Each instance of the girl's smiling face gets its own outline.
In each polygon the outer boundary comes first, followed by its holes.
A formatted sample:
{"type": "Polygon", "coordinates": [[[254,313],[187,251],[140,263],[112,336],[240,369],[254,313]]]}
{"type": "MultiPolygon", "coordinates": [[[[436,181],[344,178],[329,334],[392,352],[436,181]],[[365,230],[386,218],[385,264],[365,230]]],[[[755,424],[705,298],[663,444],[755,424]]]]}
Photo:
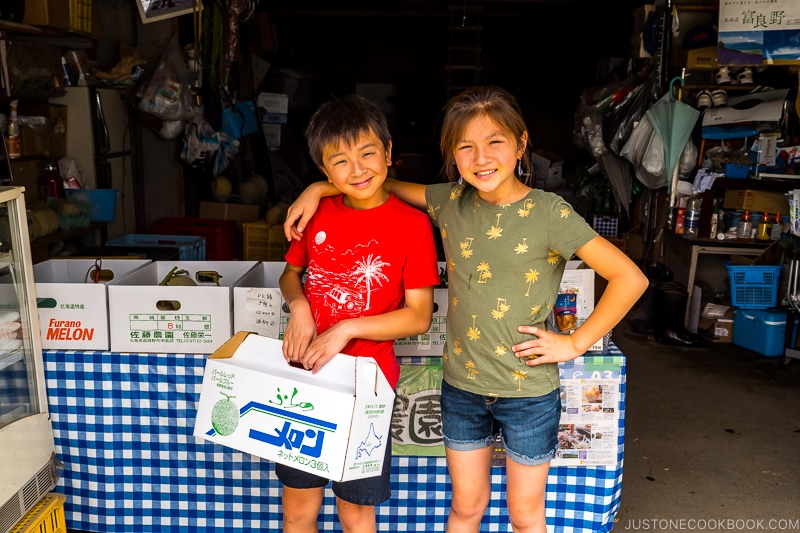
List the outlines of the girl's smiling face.
{"type": "Polygon", "coordinates": [[[481,199],[494,204],[507,204],[521,199],[529,190],[516,176],[517,161],[522,157],[527,141],[527,131],[521,139],[516,139],[484,114],[472,120],[467,126],[462,137],[455,145],[454,159],[462,178],[476,188],[481,199]]]}

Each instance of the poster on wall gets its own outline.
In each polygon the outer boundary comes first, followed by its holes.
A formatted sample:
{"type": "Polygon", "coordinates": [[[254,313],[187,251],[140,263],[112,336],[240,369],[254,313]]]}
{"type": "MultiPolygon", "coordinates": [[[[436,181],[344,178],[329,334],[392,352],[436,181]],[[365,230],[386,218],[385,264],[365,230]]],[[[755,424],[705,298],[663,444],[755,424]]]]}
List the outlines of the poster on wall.
{"type": "Polygon", "coordinates": [[[718,61],[720,65],[740,65],[785,64],[800,62],[800,2],[793,0],[720,0],[719,13],[719,40],[718,61]]]}

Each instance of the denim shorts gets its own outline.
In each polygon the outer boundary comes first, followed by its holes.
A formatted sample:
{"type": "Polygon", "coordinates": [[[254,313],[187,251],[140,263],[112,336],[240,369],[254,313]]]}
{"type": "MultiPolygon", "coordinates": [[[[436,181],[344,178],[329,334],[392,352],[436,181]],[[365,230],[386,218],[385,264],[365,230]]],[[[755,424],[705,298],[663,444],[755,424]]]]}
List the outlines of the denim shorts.
{"type": "Polygon", "coordinates": [[[495,445],[498,434],[509,458],[522,465],[539,465],[552,460],[558,448],[558,430],[561,412],[560,391],[557,389],[543,396],[537,397],[511,398],[483,396],[461,390],[443,381],[441,395],[442,427],[445,447],[458,451],[471,451],[495,445]]]}
{"type": "MultiPolygon", "coordinates": [[[[346,482],[332,482],[333,493],[339,498],[352,504],[373,506],[381,504],[390,499],[391,495],[390,477],[392,458],[390,441],[386,446],[382,471],[380,475],[346,482]]],[[[326,487],[332,480],[299,470],[280,464],[276,464],[276,474],[279,480],[287,487],[298,489],[302,489],[326,487]]]]}

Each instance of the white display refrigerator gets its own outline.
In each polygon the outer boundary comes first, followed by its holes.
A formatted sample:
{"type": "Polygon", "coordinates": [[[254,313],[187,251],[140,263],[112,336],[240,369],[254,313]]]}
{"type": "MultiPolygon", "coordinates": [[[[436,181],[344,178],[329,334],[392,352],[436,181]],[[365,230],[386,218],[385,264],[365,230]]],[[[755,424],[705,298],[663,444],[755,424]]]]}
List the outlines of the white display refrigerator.
{"type": "Polygon", "coordinates": [[[77,161],[86,188],[95,189],[115,189],[119,191],[116,200],[115,220],[107,224],[108,239],[136,232],[136,188],[132,145],[131,108],[126,92],[114,88],[77,86],[66,87],[64,96],[50,98],[50,104],[67,105],[66,136],[66,157],[77,161]]]}
{"type": "Polygon", "coordinates": [[[49,414],[39,325],[23,187],[0,187],[0,533],[7,533],[43,497],[55,487],[57,481],[54,436],[49,414]]]}

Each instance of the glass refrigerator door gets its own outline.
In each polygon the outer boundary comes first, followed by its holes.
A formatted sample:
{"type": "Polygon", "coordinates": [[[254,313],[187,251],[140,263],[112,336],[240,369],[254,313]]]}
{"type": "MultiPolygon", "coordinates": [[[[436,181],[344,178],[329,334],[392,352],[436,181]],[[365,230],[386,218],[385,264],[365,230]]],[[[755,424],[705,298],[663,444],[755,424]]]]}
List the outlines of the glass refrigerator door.
{"type": "Polygon", "coordinates": [[[34,342],[36,329],[32,328],[28,306],[30,302],[25,286],[32,284],[23,262],[25,254],[21,246],[20,231],[27,228],[27,224],[22,229],[17,222],[19,215],[17,202],[6,200],[7,195],[10,191],[0,189],[0,365],[3,387],[0,387],[0,427],[4,427],[28,415],[39,412],[41,399],[38,388],[37,366],[34,361],[40,351],[34,342]]]}
{"type": "Polygon", "coordinates": [[[23,193],[24,187],[0,187],[0,471],[3,479],[0,483],[0,530],[21,511],[20,517],[44,495],[55,486],[54,474],[50,473],[54,455],[54,439],[49,417],[32,267],[27,218],[23,193]]]}

